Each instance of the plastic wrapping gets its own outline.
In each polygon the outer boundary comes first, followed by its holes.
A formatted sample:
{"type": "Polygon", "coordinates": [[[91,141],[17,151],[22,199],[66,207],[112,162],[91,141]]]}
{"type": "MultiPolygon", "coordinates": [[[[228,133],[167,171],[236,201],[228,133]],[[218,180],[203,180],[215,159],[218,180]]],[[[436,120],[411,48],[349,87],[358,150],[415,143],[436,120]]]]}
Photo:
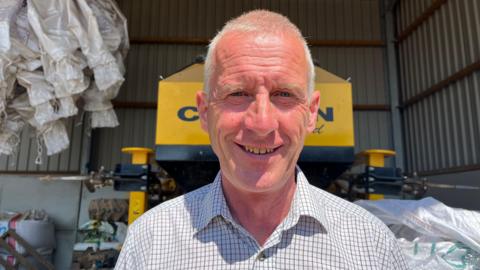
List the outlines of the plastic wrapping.
{"type": "Polygon", "coordinates": [[[110,100],[116,95],[114,87],[106,91],[99,91],[96,85],[92,84],[83,94],[82,97],[84,101],[84,111],[91,112],[90,123],[92,128],[107,127],[115,127],[119,125],[113,106],[110,100]]]}
{"type": "Polygon", "coordinates": [[[0,138],[0,154],[11,155],[15,150],[20,141],[20,133],[25,123],[21,118],[19,114],[14,113],[10,113],[8,119],[7,117],[1,127],[0,138]]]}
{"type": "Polygon", "coordinates": [[[28,14],[28,19],[30,24],[42,46],[44,51],[57,62],[72,55],[74,51],[78,49],[79,45],[74,35],[69,29],[69,17],[74,16],[78,16],[78,14],[71,14],[72,11],[67,8],[67,5],[73,1],[57,0],[27,0],[28,14]]]}
{"type": "Polygon", "coordinates": [[[403,251],[411,269],[420,270],[457,270],[461,269],[466,270],[476,270],[480,269],[480,255],[467,246],[459,242],[453,241],[427,241],[424,239],[418,238],[411,241],[402,238],[398,240],[399,245],[403,251]]]}
{"type": "MultiPolygon", "coordinates": [[[[80,47],[76,38],[70,30],[71,21],[79,15],[77,10],[71,8],[73,1],[57,0],[28,0],[28,20],[34,32],[38,38],[42,49],[45,53],[42,54],[42,60],[47,81],[54,85],[56,92],[61,93],[76,94],[81,92],[88,87],[88,82],[85,81],[81,60],[75,56],[75,51],[80,47]]],[[[63,98],[66,94],[60,94],[63,98]]]]}
{"type": "Polygon", "coordinates": [[[1,97],[5,97],[5,100],[10,99],[12,96],[12,92],[13,92],[16,79],[15,74],[16,76],[17,69],[9,59],[3,58],[0,54],[0,68],[4,68],[4,70],[0,70],[0,89],[2,89],[0,93],[1,97]]]}
{"type": "MultiPolygon", "coordinates": [[[[16,49],[22,58],[22,59],[18,64],[19,68],[29,71],[33,71],[41,67],[39,42],[30,25],[28,19],[28,9],[25,4],[18,12],[16,16],[16,23],[15,27],[12,32],[12,44],[16,49]]],[[[26,1],[24,0],[24,4],[26,1]]]]}
{"type": "Polygon", "coordinates": [[[15,61],[18,61],[18,55],[12,46],[11,35],[12,30],[15,26],[15,16],[21,8],[22,2],[21,0],[4,0],[0,2],[0,127],[5,120],[5,118],[7,104],[7,100],[14,86],[16,69],[13,65],[15,61]]]}
{"type": "Polygon", "coordinates": [[[110,109],[113,107],[110,101],[111,97],[108,91],[99,91],[95,84],[91,84],[89,88],[83,93],[82,98],[84,101],[84,110],[87,111],[101,111],[105,110],[110,109]]]}
{"type": "MultiPolygon", "coordinates": [[[[45,145],[47,155],[53,155],[67,148],[69,144],[68,134],[64,124],[57,113],[48,112],[38,116],[38,108],[30,107],[27,94],[22,94],[14,100],[9,108],[13,109],[23,120],[27,122],[37,130],[37,137],[45,145]]],[[[37,163],[40,163],[40,159],[42,152],[42,146],[41,143],[38,147],[37,163]]],[[[70,101],[64,102],[69,103],[70,101]]]]}
{"type": "Polygon", "coordinates": [[[63,58],[59,61],[55,61],[50,55],[43,53],[41,59],[46,80],[54,86],[56,97],[64,97],[80,93],[88,87],[90,81],[85,76],[82,69],[86,66],[82,58],[77,56],[76,54],[69,55],[68,57],[63,58]]]}
{"type": "Polygon", "coordinates": [[[23,3],[23,0],[2,0],[0,3],[0,53],[6,53],[11,50],[12,45],[11,44],[11,29],[14,28],[15,20],[14,18],[20,9],[23,3]]]}
{"type": "Polygon", "coordinates": [[[65,125],[62,121],[55,121],[50,123],[43,126],[39,129],[38,136],[40,136],[47,150],[47,155],[52,155],[60,152],[68,148],[69,144],[69,140],[65,125]]]}
{"type": "Polygon", "coordinates": [[[41,125],[47,124],[47,123],[58,120],[62,118],[67,118],[77,114],[78,110],[74,103],[73,97],[65,97],[42,103],[35,107],[35,112],[34,117],[37,122],[41,125]]]}
{"type": "Polygon", "coordinates": [[[96,17],[101,35],[105,44],[108,48],[110,52],[118,52],[122,58],[126,57],[129,47],[129,40],[128,35],[127,20],[121,12],[115,1],[109,0],[87,0],[86,2],[90,7],[95,17],[96,17]]]}
{"type": "MultiPolygon", "coordinates": [[[[37,122],[35,118],[34,119],[35,110],[29,103],[28,95],[25,93],[18,96],[14,99],[12,101],[8,106],[7,110],[12,111],[12,110],[21,117],[23,121],[27,123],[33,127],[37,129],[41,127],[41,124],[37,122]]],[[[11,114],[10,112],[9,112],[7,117],[9,118],[11,114]]]]}
{"type": "Polygon", "coordinates": [[[410,258],[409,262],[412,269],[479,269],[480,257],[480,212],[449,207],[434,199],[430,197],[418,201],[402,200],[359,201],[355,202],[379,218],[393,230],[405,254],[410,258]],[[418,252],[419,248],[430,247],[430,252],[418,252]]]}
{"type": "Polygon", "coordinates": [[[123,62],[129,47],[126,20],[114,0],[0,0],[0,154],[13,154],[19,142],[21,128],[27,124],[35,130],[37,137],[38,156],[36,162],[40,164],[44,146],[48,156],[68,148],[69,141],[63,120],[78,113],[76,99],[83,97],[85,111],[90,112],[87,130],[99,127],[114,127],[118,125],[118,120],[112,106],[111,100],[116,97],[124,80],[125,68],[123,62]]]}
{"type": "Polygon", "coordinates": [[[124,79],[119,70],[116,60],[112,55],[104,43],[100,32],[96,18],[85,0],[75,0],[79,8],[78,11],[72,2],[67,2],[70,16],[69,19],[71,30],[77,38],[83,53],[87,58],[89,67],[93,70],[96,84],[99,90],[103,91],[109,88],[121,85],[124,79]],[[79,12],[82,14],[83,20],[80,20],[80,16],[73,16],[79,12]]]}
{"type": "Polygon", "coordinates": [[[46,81],[43,72],[39,71],[32,72],[24,71],[20,71],[17,75],[17,77],[19,84],[26,88],[31,106],[36,106],[42,103],[44,103],[55,98],[54,90],[53,86],[46,81]]]}
{"type": "Polygon", "coordinates": [[[105,127],[115,127],[119,125],[119,123],[115,112],[112,108],[107,110],[101,111],[95,111],[91,112],[91,126],[92,128],[105,127]]]}

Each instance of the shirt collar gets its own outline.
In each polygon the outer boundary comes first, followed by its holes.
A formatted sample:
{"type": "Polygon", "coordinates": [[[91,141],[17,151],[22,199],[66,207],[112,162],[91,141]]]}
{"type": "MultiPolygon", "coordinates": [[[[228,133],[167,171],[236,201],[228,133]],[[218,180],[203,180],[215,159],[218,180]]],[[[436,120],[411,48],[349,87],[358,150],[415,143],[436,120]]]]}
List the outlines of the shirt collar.
{"type": "Polygon", "coordinates": [[[326,225],[326,221],[324,206],[323,208],[324,203],[321,197],[315,194],[315,188],[310,185],[306,177],[299,167],[297,165],[296,170],[296,189],[289,214],[288,214],[284,223],[284,229],[287,229],[295,225],[301,216],[312,218],[321,224],[325,229],[326,225]]]}
{"type": "MultiPolygon", "coordinates": [[[[325,227],[326,223],[326,219],[324,215],[323,201],[313,194],[314,190],[307,180],[305,176],[297,165],[296,172],[296,179],[297,185],[290,211],[285,220],[284,225],[285,230],[295,225],[301,216],[309,217],[314,219],[325,227]]],[[[201,230],[207,226],[213,218],[220,216],[231,222],[234,220],[230,212],[223,193],[221,182],[221,172],[219,172],[210,187],[209,191],[205,196],[201,202],[200,213],[199,217],[194,224],[197,230],[201,230]]]]}
{"type": "Polygon", "coordinates": [[[199,219],[195,221],[195,227],[199,230],[201,230],[207,226],[213,218],[220,216],[230,221],[233,221],[233,219],[227,205],[223,192],[221,182],[221,172],[219,172],[210,187],[208,192],[201,202],[199,219]]]}

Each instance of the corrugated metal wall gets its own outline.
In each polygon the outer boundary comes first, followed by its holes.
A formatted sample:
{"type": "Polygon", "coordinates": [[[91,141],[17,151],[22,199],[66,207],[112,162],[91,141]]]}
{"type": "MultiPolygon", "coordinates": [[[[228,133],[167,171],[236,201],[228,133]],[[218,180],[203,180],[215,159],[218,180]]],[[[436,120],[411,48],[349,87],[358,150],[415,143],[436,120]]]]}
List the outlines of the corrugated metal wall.
{"type": "MultiPolygon", "coordinates": [[[[130,37],[133,40],[151,39],[190,40],[196,39],[205,40],[211,39],[227,20],[255,7],[277,11],[287,16],[298,26],[309,40],[344,40],[382,41],[379,7],[378,0],[329,0],[241,1],[211,0],[196,1],[180,0],[171,1],[145,0],[140,1],[121,0],[117,1],[129,21],[130,37]]],[[[206,45],[164,44],[140,44],[133,42],[127,61],[127,80],[117,101],[156,102],[158,80],[160,75],[165,77],[192,63],[195,56],[206,52],[206,45]]],[[[345,46],[339,47],[313,46],[312,51],[314,56],[324,68],[344,78],[351,78],[353,85],[354,104],[364,104],[387,105],[389,100],[385,79],[384,46],[345,46]]],[[[126,108],[117,111],[121,126],[112,130],[101,130],[96,133],[94,152],[94,166],[103,165],[107,168],[113,168],[115,163],[128,162],[129,157],[120,153],[120,147],[131,146],[141,146],[154,147],[155,119],[155,109],[126,108]]],[[[355,111],[356,150],[375,147],[393,149],[390,122],[390,112],[386,110],[368,111],[369,110],[355,111]]]]}
{"type": "Polygon", "coordinates": [[[422,1],[407,0],[400,2],[396,9],[397,29],[399,38],[398,51],[400,66],[401,90],[404,107],[403,112],[406,147],[407,170],[432,174],[449,170],[463,170],[475,168],[480,162],[480,70],[480,2],[475,0],[422,1]],[[433,14],[419,24],[417,28],[408,35],[404,34],[420,16],[428,13],[433,14]]]}

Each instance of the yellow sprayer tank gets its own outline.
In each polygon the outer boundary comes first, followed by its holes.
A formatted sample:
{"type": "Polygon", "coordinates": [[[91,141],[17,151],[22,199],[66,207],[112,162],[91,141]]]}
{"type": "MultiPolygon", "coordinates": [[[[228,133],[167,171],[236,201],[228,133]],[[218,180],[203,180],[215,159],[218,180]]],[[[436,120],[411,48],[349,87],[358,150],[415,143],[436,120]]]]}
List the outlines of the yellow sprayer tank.
{"type": "MultiPolygon", "coordinates": [[[[196,106],[196,92],[203,89],[203,63],[195,63],[170,76],[159,82],[156,134],[156,159],[159,164],[170,173],[181,186],[187,191],[195,189],[212,181],[219,168],[218,161],[210,146],[208,134],[201,129],[196,106]]],[[[305,145],[300,157],[299,164],[312,184],[325,188],[334,179],[351,165],[354,159],[354,138],[351,84],[319,67],[315,67],[316,76],[315,83],[315,89],[321,92],[321,98],[319,112],[315,131],[306,138],[305,145]]]]}

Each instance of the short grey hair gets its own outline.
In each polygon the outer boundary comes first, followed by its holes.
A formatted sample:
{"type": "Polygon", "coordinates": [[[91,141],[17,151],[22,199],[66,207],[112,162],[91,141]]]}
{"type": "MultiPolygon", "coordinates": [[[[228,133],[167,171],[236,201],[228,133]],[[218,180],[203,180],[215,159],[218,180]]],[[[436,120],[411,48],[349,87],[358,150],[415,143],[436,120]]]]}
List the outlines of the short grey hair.
{"type": "Polygon", "coordinates": [[[204,92],[208,94],[210,89],[210,81],[216,67],[215,58],[215,53],[218,42],[228,33],[236,32],[269,34],[290,33],[296,36],[303,45],[308,66],[307,83],[307,89],[308,97],[310,97],[314,89],[315,71],[311,53],[307,45],[307,43],[300,31],[288,18],[280,14],[266,10],[253,10],[242,15],[227,22],[220,32],[212,39],[209,45],[205,62],[204,77],[204,92]]]}

